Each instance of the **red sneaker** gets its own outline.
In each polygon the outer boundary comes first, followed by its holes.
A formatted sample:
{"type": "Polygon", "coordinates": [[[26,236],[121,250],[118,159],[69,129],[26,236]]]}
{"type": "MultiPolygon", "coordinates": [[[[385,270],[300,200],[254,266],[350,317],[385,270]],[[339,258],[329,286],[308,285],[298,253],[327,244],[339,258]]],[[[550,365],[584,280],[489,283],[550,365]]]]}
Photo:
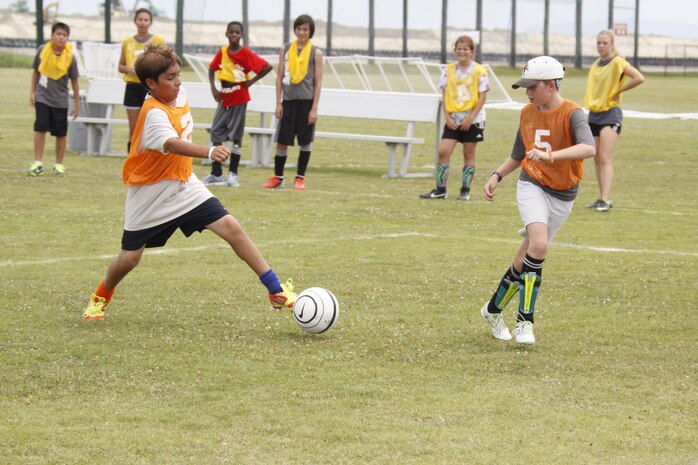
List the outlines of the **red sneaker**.
{"type": "Polygon", "coordinates": [[[296,177],[294,181],[294,189],[297,190],[305,190],[305,187],[304,178],[298,177],[296,177]]]}
{"type": "Polygon", "coordinates": [[[273,189],[277,189],[283,187],[283,179],[281,179],[275,176],[274,176],[270,178],[263,184],[262,183],[262,188],[273,189]]]}

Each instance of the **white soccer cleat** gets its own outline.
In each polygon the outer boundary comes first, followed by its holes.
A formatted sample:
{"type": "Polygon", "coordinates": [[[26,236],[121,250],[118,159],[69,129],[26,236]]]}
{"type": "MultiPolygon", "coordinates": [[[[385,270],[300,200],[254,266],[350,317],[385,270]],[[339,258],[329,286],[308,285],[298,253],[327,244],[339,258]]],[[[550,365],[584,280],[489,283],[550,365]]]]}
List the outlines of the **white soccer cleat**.
{"type": "Polygon", "coordinates": [[[239,179],[238,174],[237,174],[230,172],[226,181],[226,186],[231,187],[238,187],[239,185],[239,179]]]}
{"type": "Polygon", "coordinates": [[[507,341],[512,339],[512,336],[504,322],[502,314],[492,314],[487,311],[488,303],[485,303],[481,310],[481,317],[487,322],[490,327],[493,337],[499,340],[507,341]]]}
{"type": "Polygon", "coordinates": [[[533,331],[533,323],[529,321],[519,321],[516,325],[515,329],[513,333],[515,337],[516,343],[523,345],[531,345],[535,344],[535,337],[533,331]]]}

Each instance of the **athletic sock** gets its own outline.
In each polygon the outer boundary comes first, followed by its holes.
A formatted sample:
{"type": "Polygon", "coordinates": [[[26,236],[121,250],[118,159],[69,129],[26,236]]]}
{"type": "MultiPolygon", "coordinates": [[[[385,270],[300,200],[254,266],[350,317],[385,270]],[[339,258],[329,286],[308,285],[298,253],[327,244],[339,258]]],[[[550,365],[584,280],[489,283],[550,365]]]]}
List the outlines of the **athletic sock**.
{"type": "Polygon", "coordinates": [[[309,161],[311,153],[310,151],[301,150],[299,153],[297,172],[298,177],[304,178],[305,174],[309,161]]]}
{"type": "Polygon", "coordinates": [[[239,154],[231,154],[230,159],[230,165],[229,169],[230,173],[232,173],[237,174],[241,157],[241,155],[239,154]]]}
{"type": "Polygon", "coordinates": [[[259,276],[260,281],[264,284],[267,289],[269,294],[275,294],[283,291],[279,280],[277,276],[273,270],[269,269],[268,271],[259,276]]]}
{"type": "Polygon", "coordinates": [[[231,155],[229,159],[229,172],[237,174],[241,157],[242,152],[241,148],[238,144],[234,144],[231,151],[231,155]]]}
{"type": "Polygon", "coordinates": [[[107,303],[111,301],[112,298],[115,291],[115,289],[107,289],[104,285],[104,281],[101,281],[98,286],[94,293],[96,295],[99,297],[103,297],[107,303]]]}
{"type": "Polygon", "coordinates": [[[535,259],[526,253],[523,263],[521,277],[519,310],[517,316],[517,321],[534,321],[534,316],[535,304],[542,279],[542,270],[545,259],[535,259]]]}
{"type": "Polygon", "coordinates": [[[519,290],[520,280],[520,273],[515,270],[513,263],[505,273],[498,286],[496,291],[492,296],[488,305],[488,312],[492,314],[501,313],[510,300],[514,297],[519,290]]]}
{"type": "Polygon", "coordinates": [[[277,149],[274,160],[275,166],[274,172],[276,177],[283,180],[284,174],[284,169],[287,157],[287,149],[277,149]]]}
{"type": "Polygon", "coordinates": [[[467,165],[463,167],[462,174],[462,189],[467,190],[465,191],[470,191],[471,186],[475,171],[475,167],[467,165]]]}
{"type": "Polygon", "coordinates": [[[449,171],[449,163],[437,163],[435,170],[436,180],[436,184],[437,190],[442,191],[446,191],[447,182],[449,171]]]}

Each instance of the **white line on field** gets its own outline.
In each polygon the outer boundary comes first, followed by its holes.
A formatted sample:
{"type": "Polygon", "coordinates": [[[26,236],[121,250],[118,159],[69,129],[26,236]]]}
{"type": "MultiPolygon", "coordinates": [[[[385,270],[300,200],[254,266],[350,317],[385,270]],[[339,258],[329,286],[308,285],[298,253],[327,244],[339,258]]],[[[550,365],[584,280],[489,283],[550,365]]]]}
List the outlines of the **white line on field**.
{"type": "MultiPolygon", "coordinates": [[[[635,249],[582,245],[562,242],[560,243],[554,242],[552,246],[607,253],[646,254],[669,255],[688,257],[698,257],[698,252],[691,252],[671,250],[643,249],[635,249]]],[[[39,265],[46,265],[74,261],[103,260],[115,258],[115,254],[106,255],[52,258],[48,259],[19,261],[7,260],[0,262],[0,268],[39,265]]],[[[369,235],[345,236],[336,237],[326,241],[352,241],[417,237],[436,237],[437,235],[429,233],[411,232],[400,233],[369,235]]],[[[202,251],[229,247],[224,243],[193,247],[173,248],[162,248],[144,251],[146,255],[160,255],[202,251]]],[[[293,239],[258,241],[258,244],[278,245],[312,243],[321,242],[315,238],[293,239]]],[[[521,242],[513,239],[501,239],[489,237],[478,237],[470,236],[470,238],[486,242],[492,242],[518,244],[521,242]]]]}
{"type": "MultiPolygon", "coordinates": [[[[601,252],[614,253],[641,254],[649,254],[668,255],[692,257],[698,257],[698,252],[693,252],[670,250],[646,249],[634,249],[611,247],[606,247],[583,245],[561,242],[554,242],[550,245],[554,247],[570,248],[574,249],[601,252]]],[[[487,237],[474,237],[470,236],[470,239],[477,239],[488,242],[503,242],[515,244],[520,244],[521,240],[502,239],[487,237]]]]}
{"type": "MultiPolygon", "coordinates": [[[[53,258],[38,260],[30,260],[20,261],[6,260],[0,262],[0,268],[21,266],[46,265],[74,261],[96,260],[113,259],[116,254],[110,254],[108,255],[67,257],[53,258]]],[[[345,241],[364,240],[387,239],[409,237],[434,237],[435,234],[415,232],[400,233],[369,235],[345,236],[341,236],[333,238],[327,241],[345,241]]],[[[144,255],[154,255],[175,254],[183,252],[192,252],[229,247],[226,243],[222,242],[217,244],[193,247],[146,249],[144,255]]],[[[290,239],[263,241],[256,241],[257,244],[276,244],[280,245],[310,243],[317,243],[322,241],[314,238],[306,239],[290,239]]]]}

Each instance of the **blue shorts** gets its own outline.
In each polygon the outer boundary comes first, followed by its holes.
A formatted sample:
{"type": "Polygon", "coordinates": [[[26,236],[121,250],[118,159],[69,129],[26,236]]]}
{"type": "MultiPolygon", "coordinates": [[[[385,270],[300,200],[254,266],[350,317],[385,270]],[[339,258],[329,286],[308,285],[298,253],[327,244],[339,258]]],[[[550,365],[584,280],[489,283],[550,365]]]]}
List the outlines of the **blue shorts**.
{"type": "Polygon", "coordinates": [[[130,231],[124,230],[122,238],[122,249],[131,251],[138,250],[143,247],[150,248],[163,247],[176,230],[180,229],[187,238],[195,232],[201,232],[209,225],[228,214],[228,212],[217,198],[211,197],[195,208],[179,217],[162,224],[146,229],[134,231],[130,231]]]}

